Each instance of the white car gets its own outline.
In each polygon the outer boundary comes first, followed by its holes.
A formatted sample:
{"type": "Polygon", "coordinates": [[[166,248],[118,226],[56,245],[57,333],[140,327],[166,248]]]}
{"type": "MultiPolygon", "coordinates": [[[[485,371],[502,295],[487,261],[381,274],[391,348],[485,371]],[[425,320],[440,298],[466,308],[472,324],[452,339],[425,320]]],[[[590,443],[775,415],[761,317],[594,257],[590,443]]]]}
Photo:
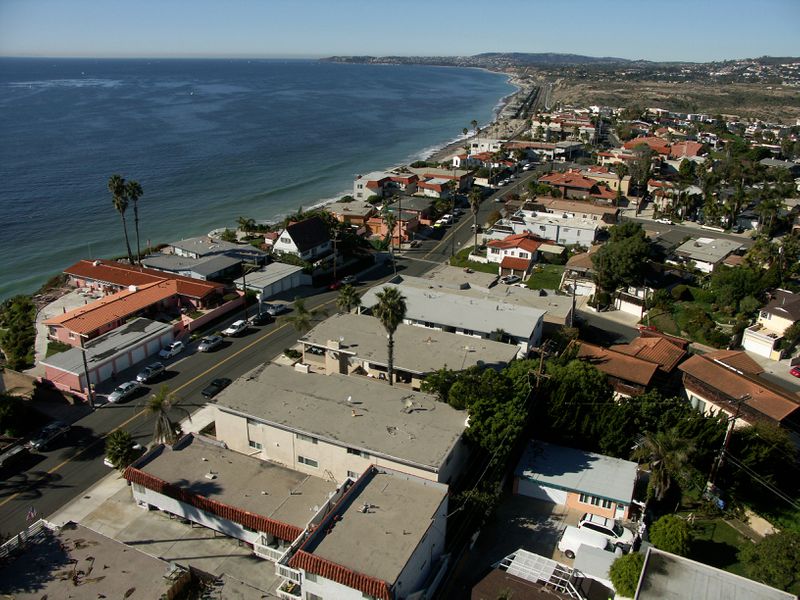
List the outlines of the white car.
{"type": "Polygon", "coordinates": [[[269,304],[265,303],[263,306],[263,311],[274,317],[278,316],[282,314],[290,311],[291,309],[288,305],[279,303],[280,304],[269,304]]]}
{"type": "Polygon", "coordinates": [[[171,358],[179,354],[184,350],[184,346],[183,342],[179,341],[175,341],[170,344],[159,352],[159,356],[162,358],[167,359],[171,358]]]}
{"type": "Polygon", "coordinates": [[[618,521],[589,513],[585,513],[581,518],[578,525],[579,530],[586,530],[598,533],[608,539],[616,546],[624,547],[632,545],[635,537],[632,531],[622,526],[618,521]]]}
{"type": "Polygon", "coordinates": [[[222,331],[223,335],[230,336],[236,336],[241,334],[247,329],[248,325],[245,320],[237,320],[232,323],[229,327],[222,331]]]}
{"type": "Polygon", "coordinates": [[[119,385],[108,395],[107,399],[109,403],[115,403],[120,401],[131,395],[134,391],[140,387],[140,383],[137,381],[129,381],[119,385]]]}
{"type": "Polygon", "coordinates": [[[516,275],[507,275],[500,278],[499,281],[504,284],[509,285],[517,283],[521,281],[520,277],[516,275]]]}
{"type": "Polygon", "coordinates": [[[672,225],[672,221],[670,219],[666,218],[658,218],[660,219],[656,219],[655,222],[663,224],[672,225]]]}
{"type": "Polygon", "coordinates": [[[562,535],[558,543],[558,549],[565,554],[567,558],[574,559],[580,548],[583,545],[605,550],[613,549],[610,545],[608,539],[601,535],[591,531],[579,529],[571,526],[567,526],[562,535]]]}

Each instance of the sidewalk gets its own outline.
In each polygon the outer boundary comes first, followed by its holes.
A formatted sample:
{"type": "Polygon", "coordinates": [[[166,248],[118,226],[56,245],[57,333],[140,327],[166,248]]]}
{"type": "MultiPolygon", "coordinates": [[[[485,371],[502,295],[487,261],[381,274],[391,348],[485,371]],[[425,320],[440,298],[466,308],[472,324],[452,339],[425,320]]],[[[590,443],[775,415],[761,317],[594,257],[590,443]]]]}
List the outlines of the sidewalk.
{"type": "Polygon", "coordinates": [[[749,351],[745,351],[747,355],[762,367],[764,371],[780,379],[782,384],[792,391],[796,391],[800,390],[800,380],[792,376],[789,372],[792,366],[789,358],[784,359],[777,361],[761,356],[749,351]]]}

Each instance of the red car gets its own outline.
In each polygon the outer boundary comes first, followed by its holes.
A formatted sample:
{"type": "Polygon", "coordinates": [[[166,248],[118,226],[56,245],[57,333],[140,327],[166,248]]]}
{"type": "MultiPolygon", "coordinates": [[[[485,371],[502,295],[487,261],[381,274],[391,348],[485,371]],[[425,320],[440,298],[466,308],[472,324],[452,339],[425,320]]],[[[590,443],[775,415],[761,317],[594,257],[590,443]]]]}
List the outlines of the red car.
{"type": "Polygon", "coordinates": [[[800,366],[795,366],[790,369],[790,373],[792,376],[800,378],[800,366]]]}
{"type": "Polygon", "coordinates": [[[337,280],[330,284],[328,287],[329,290],[337,290],[342,286],[342,282],[341,280],[337,280]]]}

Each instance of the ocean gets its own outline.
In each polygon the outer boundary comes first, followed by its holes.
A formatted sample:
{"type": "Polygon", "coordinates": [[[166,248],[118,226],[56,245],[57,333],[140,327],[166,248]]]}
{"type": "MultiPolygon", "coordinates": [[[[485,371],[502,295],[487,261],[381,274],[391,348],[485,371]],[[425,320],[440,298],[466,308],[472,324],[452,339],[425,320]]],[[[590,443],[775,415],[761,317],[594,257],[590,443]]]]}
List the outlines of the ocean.
{"type": "MultiPolygon", "coordinates": [[[[472,69],[344,64],[307,60],[161,60],[3,59],[0,67],[0,299],[35,291],[44,281],[79,259],[125,255],[122,225],[107,188],[108,177],[116,173],[140,183],[145,191],[139,202],[141,246],[203,235],[218,227],[235,226],[238,216],[268,221],[351,192],[354,175],[415,160],[456,139],[474,118],[483,125],[491,120],[500,100],[515,90],[503,75],[472,69]]],[[[132,209],[125,214],[135,251],[132,209]]]]}

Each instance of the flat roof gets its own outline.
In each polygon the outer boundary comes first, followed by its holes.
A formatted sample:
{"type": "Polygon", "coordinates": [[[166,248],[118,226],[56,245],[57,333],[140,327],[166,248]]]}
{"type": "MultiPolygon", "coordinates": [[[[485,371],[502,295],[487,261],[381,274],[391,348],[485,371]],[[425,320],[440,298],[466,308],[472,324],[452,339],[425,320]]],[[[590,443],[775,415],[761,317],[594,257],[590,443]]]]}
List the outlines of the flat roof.
{"type": "Polygon", "coordinates": [[[595,230],[601,226],[605,226],[605,223],[580,217],[566,217],[556,216],[556,213],[540,212],[532,212],[519,210],[512,218],[522,219],[525,223],[558,225],[564,227],[587,229],[595,230]]]}
{"type": "Polygon", "coordinates": [[[354,200],[350,202],[334,202],[324,206],[324,210],[333,214],[345,216],[350,215],[364,217],[376,211],[375,206],[369,203],[357,200],[354,200]]]}
{"type": "Polygon", "coordinates": [[[375,468],[366,473],[363,481],[359,480],[353,489],[334,511],[343,518],[337,521],[334,516],[332,529],[311,539],[302,549],[312,555],[338,564],[354,571],[386,582],[393,586],[433,522],[440,507],[447,497],[447,489],[445,485],[390,470],[375,468]],[[365,513],[361,510],[365,504],[369,506],[365,513]]]}
{"type": "Polygon", "coordinates": [[[676,248],[675,253],[680,254],[695,260],[710,263],[716,263],[722,260],[737,249],[741,247],[741,243],[733,240],[709,238],[702,237],[690,240],[676,248]]]}
{"type": "MultiPolygon", "coordinates": [[[[287,263],[274,262],[269,264],[257,271],[248,273],[245,278],[248,288],[264,288],[283,279],[303,270],[301,266],[287,264],[287,263]]],[[[239,278],[234,281],[238,288],[243,287],[242,278],[239,278]]]]}
{"type": "MultiPolygon", "coordinates": [[[[86,360],[90,370],[106,363],[129,350],[131,346],[151,337],[159,336],[172,330],[172,325],[143,318],[137,318],[111,331],[85,343],[86,360]]],[[[81,349],[76,346],[68,350],[50,356],[42,360],[41,364],[79,375],[84,373],[82,354],[81,349]]]]}
{"type": "Polygon", "coordinates": [[[173,447],[161,445],[134,464],[135,468],[197,495],[237,508],[303,529],[319,509],[337,488],[335,483],[295,471],[271,462],[248,456],[225,448],[223,444],[190,434],[173,447]],[[212,472],[215,477],[211,480],[205,476],[212,472]]]}
{"type": "Polygon", "coordinates": [[[561,490],[588,494],[624,504],[630,504],[637,475],[637,463],[572,448],[565,447],[536,440],[531,440],[516,467],[514,474],[545,486],[561,490]]]}
{"type": "Polygon", "coordinates": [[[438,401],[434,396],[392,386],[364,377],[330,374],[300,373],[289,367],[265,363],[235,381],[217,396],[217,406],[290,431],[301,432],[334,444],[382,455],[433,471],[438,470],[465,429],[466,414],[438,401]]]}
{"type": "Polygon", "coordinates": [[[692,560],[659,550],[651,546],[648,550],[636,594],[634,600],[682,600],[690,598],[695,600],[796,600],[797,596],[776,589],[761,583],[692,560]]]}
{"type": "Polygon", "coordinates": [[[142,263],[147,267],[174,272],[179,271],[190,271],[204,276],[208,276],[241,263],[241,259],[224,255],[214,255],[209,258],[200,258],[196,259],[188,257],[171,254],[156,253],[148,256],[142,259],[142,263]]]}
{"type": "Polygon", "coordinates": [[[498,275],[479,271],[468,272],[464,269],[446,264],[441,264],[428,271],[416,279],[433,281],[434,285],[453,287],[453,288],[478,287],[488,289],[490,285],[498,279],[498,275]]]}
{"type": "Polygon", "coordinates": [[[543,310],[511,303],[496,297],[463,294],[460,290],[437,286],[434,282],[410,277],[401,277],[388,283],[373,287],[362,296],[362,306],[371,307],[377,303],[377,293],[387,287],[396,287],[405,296],[407,306],[406,319],[425,322],[487,333],[500,329],[517,338],[529,339],[544,316],[543,310]]]}
{"type": "Polygon", "coordinates": [[[59,528],[51,525],[29,540],[0,565],[0,590],[17,600],[40,600],[44,598],[70,598],[74,600],[95,600],[99,598],[125,598],[127,590],[135,589],[132,599],[157,599],[165,596],[174,583],[168,576],[170,572],[170,564],[70,521],[59,528]],[[82,572],[75,584],[71,575],[82,572]]]}
{"type": "MultiPolygon", "coordinates": [[[[493,366],[504,366],[515,358],[518,350],[517,346],[479,338],[466,337],[461,335],[401,324],[394,335],[394,361],[396,368],[417,373],[427,373],[446,367],[456,370],[462,370],[476,365],[493,366]]],[[[319,324],[299,340],[315,346],[327,347],[329,341],[338,342],[340,350],[379,365],[388,365],[388,352],[383,325],[376,317],[346,313],[332,316],[319,324]]]]}

